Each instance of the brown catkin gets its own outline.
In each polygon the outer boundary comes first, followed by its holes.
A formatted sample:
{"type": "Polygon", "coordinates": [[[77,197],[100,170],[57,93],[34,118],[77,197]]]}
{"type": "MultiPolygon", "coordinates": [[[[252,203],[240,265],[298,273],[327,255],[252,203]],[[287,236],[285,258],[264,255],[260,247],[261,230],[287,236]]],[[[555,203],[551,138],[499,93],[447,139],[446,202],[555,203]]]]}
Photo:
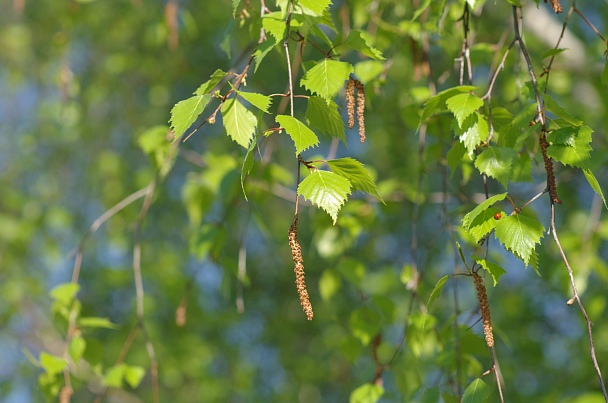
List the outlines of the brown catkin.
{"type": "Polygon", "coordinates": [[[357,91],[357,113],[358,129],[360,140],[362,143],[366,140],[365,127],[364,113],[365,107],[365,94],[364,85],[359,81],[355,79],[355,83],[357,91]]]}
{"type": "Polygon", "coordinates": [[[354,79],[350,78],[346,86],[346,97],[347,105],[348,123],[348,127],[352,129],[354,125],[354,107],[355,101],[354,92],[355,84],[354,79]]]}
{"type": "Polygon", "coordinates": [[[489,304],[485,286],[483,278],[477,273],[473,273],[474,282],[478,299],[483,323],[484,333],[487,345],[489,348],[493,348],[494,344],[492,329],[492,325],[489,304]]]}
{"type": "Polygon", "coordinates": [[[298,219],[296,218],[291,226],[289,230],[289,243],[294,263],[294,271],[296,279],[295,281],[300,299],[301,305],[306,315],[308,320],[312,320],[314,315],[305,283],[305,275],[301,247],[297,239],[298,223],[298,219]]]}
{"type": "Polygon", "coordinates": [[[547,186],[549,194],[553,203],[562,204],[561,200],[557,197],[556,182],[554,171],[553,161],[547,154],[547,149],[549,144],[544,133],[540,135],[539,141],[541,148],[541,152],[543,156],[545,168],[547,175],[547,186]]]}
{"type": "Polygon", "coordinates": [[[554,12],[558,14],[562,12],[563,10],[559,0],[551,0],[551,4],[554,11],[554,12]]]}

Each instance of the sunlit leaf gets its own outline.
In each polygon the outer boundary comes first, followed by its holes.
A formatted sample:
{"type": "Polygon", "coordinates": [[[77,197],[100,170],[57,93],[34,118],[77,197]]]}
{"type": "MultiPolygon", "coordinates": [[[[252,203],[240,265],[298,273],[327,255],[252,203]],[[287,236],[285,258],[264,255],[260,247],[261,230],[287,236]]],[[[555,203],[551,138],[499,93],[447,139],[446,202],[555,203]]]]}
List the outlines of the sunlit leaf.
{"type": "Polygon", "coordinates": [[[287,115],[277,115],[275,121],[280,124],[291,137],[295,145],[297,155],[309,148],[318,145],[319,141],[318,138],[311,129],[297,119],[287,115]]]}
{"type": "Polygon", "coordinates": [[[466,93],[453,96],[446,100],[446,105],[448,109],[453,113],[458,122],[458,124],[462,129],[463,123],[467,117],[471,115],[484,104],[482,99],[470,93],[466,93]]]}
{"type": "Polygon", "coordinates": [[[362,163],[349,157],[332,160],[328,160],[327,162],[332,172],[333,172],[348,179],[355,190],[358,190],[367,193],[376,197],[383,202],[381,196],[379,195],[377,187],[368,171],[367,171],[362,163]]]}
{"type": "Polygon", "coordinates": [[[551,144],[547,149],[547,155],[560,163],[577,167],[586,168],[586,163],[590,158],[592,135],[593,130],[586,126],[578,127],[567,127],[555,130],[548,137],[551,142],[554,135],[556,139],[560,139],[567,144],[551,144]],[[562,140],[565,138],[570,140],[562,140]]]}
{"type": "Polygon", "coordinates": [[[370,383],[367,383],[358,387],[350,394],[349,403],[374,403],[378,401],[383,395],[384,391],[383,387],[379,385],[370,383]]]}
{"type": "Polygon", "coordinates": [[[52,375],[58,374],[62,372],[67,365],[67,361],[64,359],[50,354],[46,352],[41,352],[39,361],[41,366],[47,374],[52,375]]]}
{"type": "Polygon", "coordinates": [[[475,159],[475,167],[481,172],[497,180],[506,188],[510,179],[511,179],[513,172],[512,168],[514,163],[518,157],[516,152],[512,148],[502,147],[488,147],[475,159]]]}
{"type": "Polygon", "coordinates": [[[326,211],[332,218],[334,224],[336,223],[339,211],[344,204],[350,192],[351,183],[345,178],[332,172],[317,170],[303,180],[298,187],[298,194],[309,200],[315,205],[326,211]]]}
{"type": "Polygon", "coordinates": [[[256,129],[257,119],[254,114],[241,104],[237,98],[232,98],[224,103],[221,109],[223,119],[223,123],[228,135],[236,142],[244,148],[248,148],[256,129]]]}
{"type": "Polygon", "coordinates": [[[110,387],[118,388],[122,388],[123,382],[126,366],[125,364],[118,364],[108,369],[103,379],[105,386],[110,387]]]}
{"type": "Polygon", "coordinates": [[[489,127],[487,122],[483,116],[477,112],[476,112],[466,118],[460,126],[458,124],[456,119],[453,120],[452,127],[456,136],[458,136],[460,140],[464,145],[470,158],[472,158],[474,152],[478,145],[486,140],[489,134],[489,127]]]}
{"type": "Polygon", "coordinates": [[[496,286],[499,278],[508,272],[499,265],[490,261],[475,255],[473,255],[472,258],[478,263],[492,276],[493,280],[493,285],[496,286]]]}
{"type": "Polygon", "coordinates": [[[131,366],[129,365],[125,367],[124,375],[124,379],[130,387],[134,389],[138,387],[145,374],[145,368],[138,366],[131,366]]]}
{"type": "Polygon", "coordinates": [[[535,245],[539,243],[544,234],[544,227],[536,219],[520,214],[516,214],[510,216],[504,217],[498,221],[495,232],[495,235],[505,247],[508,250],[512,252],[518,257],[527,265],[529,264],[535,248],[535,245]]]}
{"type": "Polygon", "coordinates": [[[74,336],[70,341],[68,352],[73,361],[77,364],[83,355],[86,348],[86,342],[82,336],[74,336]]]}
{"type": "Polygon", "coordinates": [[[250,92],[236,91],[238,95],[247,101],[251,104],[265,113],[269,113],[268,109],[272,103],[272,98],[261,94],[250,92]]]}
{"type": "Polygon", "coordinates": [[[49,294],[51,298],[60,303],[64,305],[69,305],[75,297],[78,292],[80,288],[79,284],[70,282],[70,283],[59,284],[51,290],[49,294]]]}
{"type": "Polygon", "coordinates": [[[207,94],[211,92],[214,88],[222,79],[229,74],[219,69],[217,69],[211,76],[209,80],[204,83],[196,90],[194,94],[199,96],[207,94]]]}
{"type": "Polygon", "coordinates": [[[320,96],[327,101],[331,100],[339,91],[354,70],[353,66],[349,63],[327,59],[326,58],[308,71],[302,79],[300,84],[311,92],[320,96]]]}
{"type": "Polygon", "coordinates": [[[501,211],[492,207],[488,208],[474,218],[470,224],[468,231],[474,238],[476,242],[478,242],[489,233],[496,228],[499,220],[495,220],[495,214],[500,212],[502,216],[506,215],[501,211]]]}
{"type": "Polygon", "coordinates": [[[111,322],[108,318],[98,317],[82,317],[78,319],[78,325],[81,327],[102,328],[113,329],[117,329],[119,326],[111,322]]]}
{"type": "Polygon", "coordinates": [[[443,91],[428,99],[425,103],[421,119],[421,122],[423,122],[431,116],[436,113],[446,108],[446,100],[451,98],[457,94],[465,93],[469,93],[477,88],[473,86],[459,86],[457,87],[453,87],[443,91]]]}
{"type": "Polygon", "coordinates": [[[321,15],[329,6],[331,4],[331,0],[298,0],[298,4],[312,11],[318,15],[321,15]]]}
{"type": "Polygon", "coordinates": [[[170,125],[174,132],[174,140],[178,139],[196,120],[210,100],[212,95],[197,95],[179,102],[172,108],[171,112],[170,125]]]}
{"type": "Polygon", "coordinates": [[[502,193],[491,197],[487,199],[481,203],[470,212],[463,217],[462,221],[464,229],[469,229],[472,225],[475,218],[493,204],[497,202],[505,199],[508,193],[502,193]]]}

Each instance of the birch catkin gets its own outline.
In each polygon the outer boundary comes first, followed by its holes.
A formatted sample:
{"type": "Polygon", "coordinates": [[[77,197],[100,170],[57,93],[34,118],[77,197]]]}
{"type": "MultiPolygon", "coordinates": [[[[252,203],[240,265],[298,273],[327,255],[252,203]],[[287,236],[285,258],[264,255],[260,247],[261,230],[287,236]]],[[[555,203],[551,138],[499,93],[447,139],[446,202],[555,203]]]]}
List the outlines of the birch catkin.
{"type": "Polygon", "coordinates": [[[484,333],[487,345],[489,348],[493,348],[494,344],[490,311],[486,290],[483,278],[477,273],[473,273],[474,282],[478,299],[483,323],[484,333]]]}
{"type": "Polygon", "coordinates": [[[291,226],[289,230],[289,243],[294,263],[294,271],[296,279],[295,281],[300,299],[301,305],[306,315],[308,320],[312,320],[314,315],[305,283],[305,275],[301,247],[297,238],[298,219],[296,218],[291,226]]]}

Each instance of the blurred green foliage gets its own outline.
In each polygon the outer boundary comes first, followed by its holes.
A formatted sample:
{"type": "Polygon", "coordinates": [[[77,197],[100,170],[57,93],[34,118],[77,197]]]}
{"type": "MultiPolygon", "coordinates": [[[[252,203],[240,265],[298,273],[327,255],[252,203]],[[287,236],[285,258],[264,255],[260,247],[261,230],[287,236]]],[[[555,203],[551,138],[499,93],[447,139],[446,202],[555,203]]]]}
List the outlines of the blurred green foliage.
{"type": "MultiPolygon", "coordinates": [[[[140,213],[141,198],[112,217],[85,244],[78,289],[58,285],[70,282],[76,248],[96,219],[122,199],[150,184],[169,157],[176,159],[172,168],[162,171],[141,234],[146,335],[157,358],[160,401],[191,402],[286,402],[376,401],[457,402],[469,385],[489,389],[491,402],[497,399],[495,380],[488,375],[483,386],[475,381],[490,365],[471,278],[452,275],[426,308],[436,283],[446,275],[465,272],[455,242],[460,241],[467,256],[484,253],[460,226],[463,216],[484,200],[484,184],[472,162],[447,154],[456,144],[448,113],[435,115],[419,130],[424,102],[435,93],[458,86],[464,1],[335,0],[330,9],[338,34],[346,40],[350,29],[361,29],[387,61],[372,60],[356,51],[343,55],[365,86],[367,142],[361,146],[355,129],[346,132],[348,149],[334,138],[338,158],[354,156],[370,170],[385,204],[357,193],[340,211],[336,225],[326,213],[307,204],[301,205],[299,235],[315,317],[310,323],[302,313],[295,287],[287,231],[293,218],[297,162],[288,136],[259,139],[256,161],[244,182],[248,201],[242,196],[241,169],[247,151],[229,139],[220,124],[206,125],[175,151],[167,125],[173,104],[187,98],[218,69],[240,72],[259,42],[260,2],[241,3],[234,14],[230,2],[95,1],[13,0],[0,15],[0,246],[0,398],[10,401],[42,401],[64,387],[63,368],[69,368],[75,401],[91,401],[105,393],[105,401],[154,401],[151,362],[144,335],[137,331],[136,298],[132,265],[135,224],[140,213]],[[71,313],[81,320],[67,350],[64,344],[71,313]]],[[[540,277],[511,255],[492,237],[488,257],[508,271],[489,292],[497,351],[507,401],[562,402],[602,402],[598,379],[590,362],[585,324],[577,307],[565,305],[571,294],[567,273],[551,236],[545,235],[538,250],[540,277]]],[[[555,164],[561,204],[556,217],[559,234],[592,322],[599,365],[606,371],[608,352],[607,295],[608,223],[601,199],[592,191],[582,171],[555,164]]],[[[608,92],[600,79],[605,63],[605,43],[574,13],[568,23],[566,51],[556,54],[547,91],[559,106],[594,130],[590,168],[606,191],[608,92]]],[[[514,34],[507,1],[472,1],[469,38],[474,85],[481,97],[514,34]]],[[[510,52],[493,90],[494,122],[523,121],[531,95],[528,71],[516,46],[510,52]]],[[[549,61],[541,56],[554,48],[566,13],[556,16],[546,4],[522,0],[524,36],[538,76],[549,61]]],[[[287,76],[284,54],[275,49],[248,73],[246,90],[267,95],[286,92],[287,76]]],[[[509,195],[519,206],[546,186],[542,158],[530,154],[531,175],[509,185],[509,195]]],[[[605,34],[608,6],[598,1],[578,7],[605,34]]],[[[527,208],[547,229],[549,225],[548,195],[527,208]]],[[[328,44],[318,41],[303,47],[301,61],[321,60],[328,44]]],[[[307,151],[307,158],[327,158],[332,140],[318,132],[322,147],[307,151]]],[[[258,114],[262,128],[276,127],[273,115],[258,114]]],[[[499,181],[488,179],[490,195],[505,192],[499,181]]],[[[286,104],[273,97],[272,113],[285,113],[286,104]]],[[[296,113],[304,120],[306,103],[295,98],[296,113]]],[[[312,65],[297,66],[298,81],[312,65]]],[[[507,202],[495,208],[513,211],[507,202]]]]}

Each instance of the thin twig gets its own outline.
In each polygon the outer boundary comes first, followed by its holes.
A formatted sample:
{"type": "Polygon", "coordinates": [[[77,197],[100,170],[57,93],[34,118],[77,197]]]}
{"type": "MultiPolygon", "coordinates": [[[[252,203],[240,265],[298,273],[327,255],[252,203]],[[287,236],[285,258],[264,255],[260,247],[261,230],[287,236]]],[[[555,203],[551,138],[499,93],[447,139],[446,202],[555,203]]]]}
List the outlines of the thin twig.
{"type": "Polygon", "coordinates": [[[557,232],[555,222],[555,204],[551,203],[551,230],[552,234],[568,273],[574,298],[577,302],[585,320],[586,324],[590,347],[590,354],[594,368],[598,376],[603,395],[606,402],[608,402],[608,396],[607,391],[596,356],[592,332],[592,327],[593,325],[579,296],[576,285],[572,269],[561,245],[557,232]]]}

